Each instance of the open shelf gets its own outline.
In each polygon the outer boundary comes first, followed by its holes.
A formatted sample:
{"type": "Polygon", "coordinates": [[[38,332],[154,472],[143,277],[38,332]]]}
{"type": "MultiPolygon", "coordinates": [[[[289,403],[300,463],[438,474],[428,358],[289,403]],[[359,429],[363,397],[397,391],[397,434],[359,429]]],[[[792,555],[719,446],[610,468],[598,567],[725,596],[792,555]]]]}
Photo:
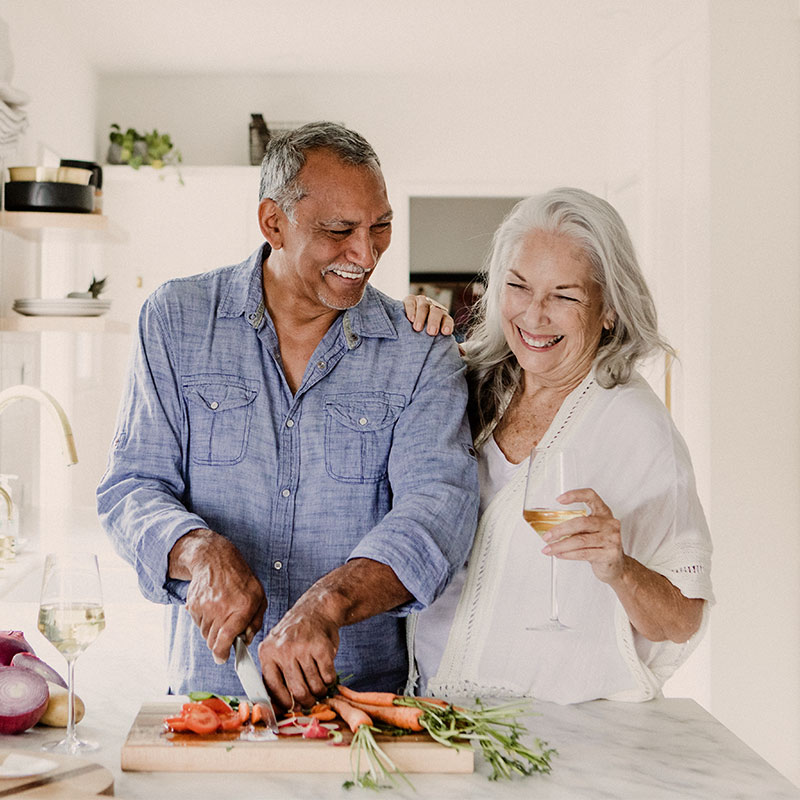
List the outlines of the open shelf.
{"type": "Polygon", "coordinates": [[[89,332],[128,334],[131,326],[127,323],[108,319],[103,317],[31,316],[15,315],[11,317],[0,318],[0,331],[19,332],[69,332],[74,333],[89,332]]]}
{"type": "Polygon", "coordinates": [[[79,231],[106,231],[109,222],[108,217],[101,214],[33,211],[0,211],[0,228],[9,230],[19,235],[34,238],[38,237],[41,231],[47,229],[69,229],[79,231]]]}

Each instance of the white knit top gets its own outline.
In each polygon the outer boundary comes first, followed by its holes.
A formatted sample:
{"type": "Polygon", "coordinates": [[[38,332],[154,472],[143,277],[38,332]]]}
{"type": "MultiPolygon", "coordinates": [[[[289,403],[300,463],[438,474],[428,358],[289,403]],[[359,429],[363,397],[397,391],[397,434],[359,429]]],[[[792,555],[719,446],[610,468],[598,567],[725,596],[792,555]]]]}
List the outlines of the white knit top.
{"type": "Polygon", "coordinates": [[[469,562],[431,606],[409,622],[409,646],[412,651],[410,685],[416,682],[418,691],[443,697],[484,696],[530,696],[564,704],[596,699],[645,700],[657,696],[665,680],[687,658],[702,637],[713,596],[710,579],[711,540],[697,494],[689,454],[665,407],[642,378],[636,374],[629,383],[606,391],[590,375],[566,399],[538,447],[567,446],[578,450],[583,487],[592,487],[621,522],[624,552],[666,577],[686,596],[707,599],[701,629],[687,643],[651,642],[634,631],[612,588],[597,579],[588,563],[558,560],[559,615],[572,630],[564,633],[528,630],[548,619],[550,560],[540,552],[544,545],[522,518],[528,459],[517,466],[508,462],[490,436],[480,450],[482,512],[469,562]]]}

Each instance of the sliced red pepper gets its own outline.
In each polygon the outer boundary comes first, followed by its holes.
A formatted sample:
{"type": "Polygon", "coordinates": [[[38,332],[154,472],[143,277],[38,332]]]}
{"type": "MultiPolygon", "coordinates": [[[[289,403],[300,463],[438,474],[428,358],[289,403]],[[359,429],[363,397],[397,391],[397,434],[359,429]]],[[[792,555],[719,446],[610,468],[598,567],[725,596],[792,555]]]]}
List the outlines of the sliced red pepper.
{"type": "Polygon", "coordinates": [[[173,732],[186,732],[186,720],[184,716],[178,716],[174,717],[165,718],[164,723],[173,732]]]}
{"type": "Polygon", "coordinates": [[[239,730],[242,726],[242,722],[237,712],[231,712],[227,714],[219,714],[220,724],[221,729],[227,732],[239,730]]]}
{"type": "Polygon", "coordinates": [[[220,720],[218,715],[210,708],[199,703],[193,704],[191,709],[184,709],[184,713],[187,729],[196,733],[203,735],[215,732],[220,726],[220,720]]]}
{"type": "Polygon", "coordinates": [[[212,709],[216,714],[230,714],[232,711],[232,707],[219,697],[214,696],[201,700],[199,703],[212,709]]]}

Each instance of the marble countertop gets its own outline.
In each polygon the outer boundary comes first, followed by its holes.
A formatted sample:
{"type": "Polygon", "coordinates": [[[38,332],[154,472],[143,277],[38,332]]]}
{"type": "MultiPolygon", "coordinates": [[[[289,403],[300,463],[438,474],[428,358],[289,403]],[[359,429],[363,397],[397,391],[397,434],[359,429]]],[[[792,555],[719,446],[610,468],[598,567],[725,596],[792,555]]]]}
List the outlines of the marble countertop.
{"type": "MultiPolygon", "coordinates": [[[[489,770],[479,754],[473,775],[410,775],[416,792],[406,788],[381,792],[382,796],[445,799],[535,797],[539,800],[575,798],[650,800],[699,798],[794,798],[800,800],[800,790],[693,700],[670,698],[635,704],[600,701],[570,706],[534,702],[535,715],[525,720],[531,735],[543,739],[558,750],[551,774],[490,783],[489,770]]],[[[90,520],[80,517],[63,522],[87,549],[98,551],[105,590],[107,626],[100,638],[76,661],[76,687],[88,710],[78,729],[82,737],[97,739],[103,746],[88,757],[113,771],[116,795],[129,800],[168,796],[173,800],[211,797],[305,798],[356,797],[366,790],[341,788],[346,774],[249,773],[124,773],[120,767],[120,750],[142,702],[163,696],[165,685],[162,634],[163,610],[140,599],[133,571],[116,556],[90,520]]],[[[38,593],[44,552],[55,547],[46,541],[29,543],[15,563],[0,571],[0,628],[22,629],[38,655],[64,673],[64,660],[37,631],[38,593]]],[[[17,736],[0,736],[0,747],[39,753],[40,744],[58,736],[60,730],[38,727],[17,736]]],[[[54,522],[45,522],[41,527],[51,535],[54,522]]]]}
{"type": "MultiPolygon", "coordinates": [[[[476,772],[471,775],[416,774],[409,776],[416,791],[407,788],[386,790],[380,794],[387,797],[455,799],[472,798],[573,798],[649,800],[678,800],[720,798],[800,798],[800,791],[691,699],[660,699],[637,705],[599,701],[572,706],[536,703],[537,715],[526,719],[530,732],[558,748],[551,774],[497,782],[488,781],[489,770],[480,757],[476,757],[476,772]]],[[[103,747],[89,758],[110,769],[115,777],[115,794],[123,798],[169,797],[173,800],[233,796],[267,798],[308,798],[356,796],[363,790],[341,788],[346,775],[299,773],[153,773],[121,772],[118,755],[133,716],[120,713],[108,704],[98,710],[90,692],[85,695],[91,713],[79,727],[82,736],[100,740],[103,747]]],[[[43,741],[53,738],[56,731],[38,728],[16,737],[0,736],[0,746],[36,752],[43,741]]]]}

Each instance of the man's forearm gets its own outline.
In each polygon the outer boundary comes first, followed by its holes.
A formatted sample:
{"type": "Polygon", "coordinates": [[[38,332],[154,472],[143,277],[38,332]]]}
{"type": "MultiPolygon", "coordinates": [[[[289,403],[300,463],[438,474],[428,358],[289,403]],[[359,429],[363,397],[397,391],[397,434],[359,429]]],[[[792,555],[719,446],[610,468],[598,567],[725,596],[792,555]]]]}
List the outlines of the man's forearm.
{"type": "Polygon", "coordinates": [[[173,546],[169,554],[168,565],[168,577],[177,580],[191,580],[193,565],[202,559],[202,551],[219,539],[224,539],[220,535],[208,529],[195,529],[182,536],[173,546]]]}
{"type": "Polygon", "coordinates": [[[400,581],[392,568],[382,563],[364,558],[354,559],[335,569],[317,581],[301,596],[295,607],[322,614],[338,627],[350,625],[397,607],[412,600],[413,596],[400,581]]]}

